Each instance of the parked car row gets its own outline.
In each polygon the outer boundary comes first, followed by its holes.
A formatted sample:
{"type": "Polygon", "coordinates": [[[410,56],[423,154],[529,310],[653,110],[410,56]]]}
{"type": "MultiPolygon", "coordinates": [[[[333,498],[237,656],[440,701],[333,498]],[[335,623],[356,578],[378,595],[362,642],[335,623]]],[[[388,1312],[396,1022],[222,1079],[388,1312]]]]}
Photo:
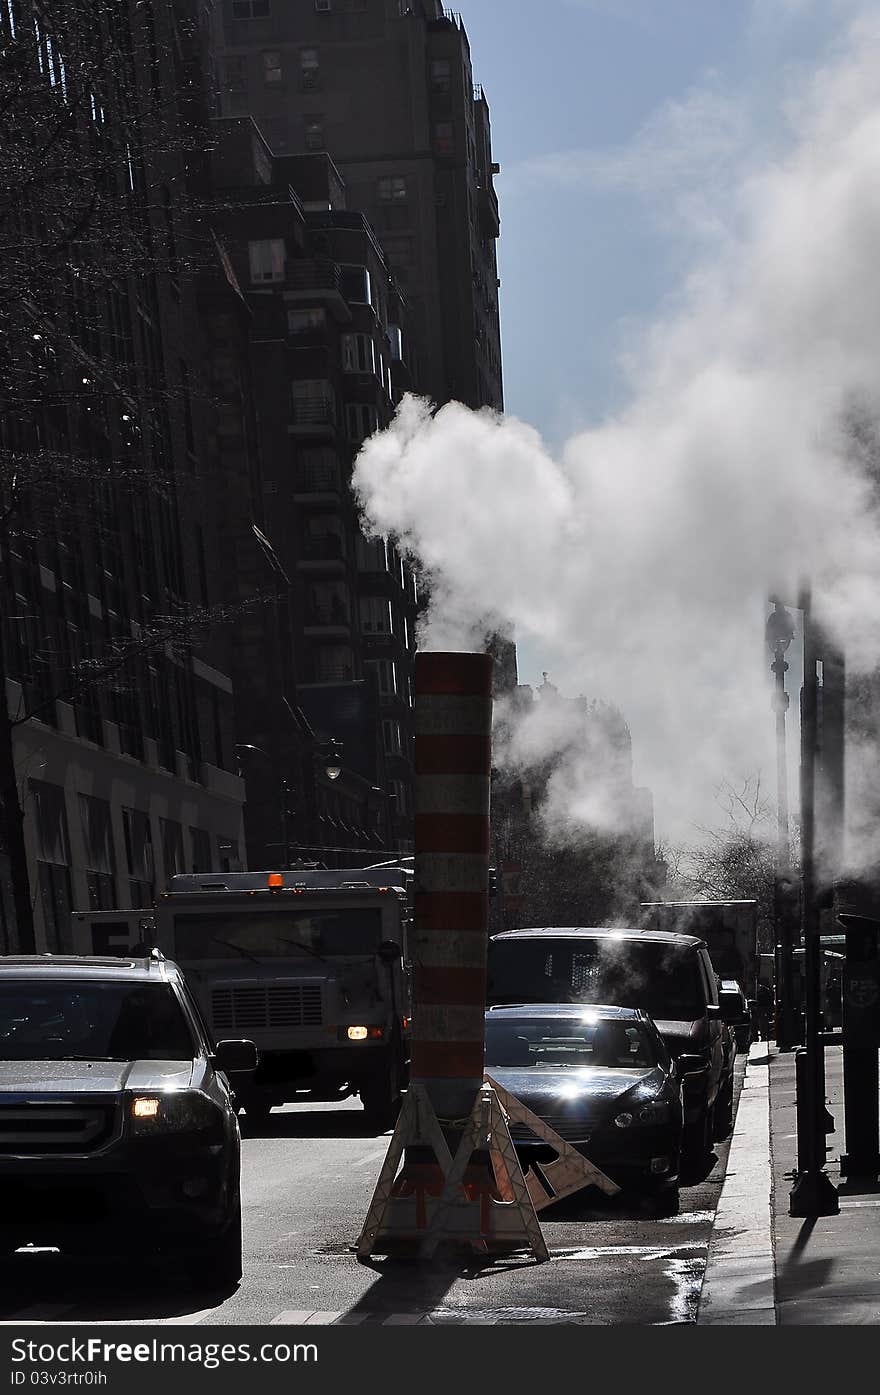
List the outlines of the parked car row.
{"type": "MultiPolygon", "coordinates": [[[[520,1016],[519,1051],[523,1058],[514,1084],[506,1086],[526,1103],[599,1166],[620,1183],[640,1180],[644,1190],[663,1190],[666,1201],[674,1204],[680,1175],[696,1175],[711,1155],[713,1141],[726,1137],[732,1126],[736,1032],[749,1029],[749,1007],[737,984],[718,984],[705,943],[696,937],[669,932],[587,927],[517,929],[492,936],[489,951],[487,1069],[492,1073],[492,1053],[503,1014],[520,1016]],[[534,1036],[539,1023],[556,1023],[556,1035],[571,1033],[567,1048],[534,1036]],[[603,1041],[616,1032],[620,1049],[608,1065],[603,1041]]],[[[517,1140],[524,1161],[530,1149],[517,1140]]]]}

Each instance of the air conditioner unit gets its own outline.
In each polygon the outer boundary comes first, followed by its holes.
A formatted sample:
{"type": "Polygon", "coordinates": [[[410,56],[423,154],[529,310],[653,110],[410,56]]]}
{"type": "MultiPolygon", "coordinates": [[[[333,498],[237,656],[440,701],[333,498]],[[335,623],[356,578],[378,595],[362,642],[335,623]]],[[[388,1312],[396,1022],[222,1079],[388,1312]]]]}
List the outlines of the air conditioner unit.
{"type": "Polygon", "coordinates": [[[316,12],[330,12],[332,8],[332,0],[315,0],[315,8],[316,12]]]}

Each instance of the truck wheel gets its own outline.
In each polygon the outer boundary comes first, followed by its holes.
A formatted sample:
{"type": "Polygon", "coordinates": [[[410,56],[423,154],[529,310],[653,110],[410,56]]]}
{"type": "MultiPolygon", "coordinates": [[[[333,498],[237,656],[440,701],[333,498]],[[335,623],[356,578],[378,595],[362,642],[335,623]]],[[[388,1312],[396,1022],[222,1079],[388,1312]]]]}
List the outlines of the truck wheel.
{"type": "Polygon", "coordinates": [[[245,1118],[249,1131],[266,1131],[270,1125],[271,1105],[261,1101],[246,1101],[245,1106],[245,1118]]]}
{"type": "Polygon", "coordinates": [[[394,1126],[401,1107],[401,1067],[396,1057],[391,1057],[379,1072],[362,1083],[359,1091],[369,1126],[379,1132],[385,1132],[394,1126]]]}

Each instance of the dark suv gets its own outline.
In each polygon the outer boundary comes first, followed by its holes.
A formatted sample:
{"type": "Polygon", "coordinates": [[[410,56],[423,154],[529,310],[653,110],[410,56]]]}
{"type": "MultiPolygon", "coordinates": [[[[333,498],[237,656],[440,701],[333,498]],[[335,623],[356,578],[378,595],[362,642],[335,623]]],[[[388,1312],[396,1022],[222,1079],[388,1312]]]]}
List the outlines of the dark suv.
{"type": "Polygon", "coordinates": [[[488,1004],[589,1002],[639,1008],[651,1015],[671,1057],[677,1061],[683,1089],[684,1117],[683,1159],[688,1170],[698,1167],[710,1156],[713,1138],[725,1137],[732,1125],[734,1043],[721,1015],[717,982],[706,944],[694,936],[631,928],[551,927],[514,930],[490,937],[488,964],[488,1004]]]}
{"type": "Polygon", "coordinates": [[[0,958],[0,1251],[9,1252],[29,1243],[76,1251],[113,1251],[181,1259],[189,1272],[228,1286],[241,1278],[240,1138],[228,1072],[253,1070],[257,1051],[251,1042],[229,1041],[213,1045],[177,966],[155,953],[144,959],[41,956],[0,958]]]}

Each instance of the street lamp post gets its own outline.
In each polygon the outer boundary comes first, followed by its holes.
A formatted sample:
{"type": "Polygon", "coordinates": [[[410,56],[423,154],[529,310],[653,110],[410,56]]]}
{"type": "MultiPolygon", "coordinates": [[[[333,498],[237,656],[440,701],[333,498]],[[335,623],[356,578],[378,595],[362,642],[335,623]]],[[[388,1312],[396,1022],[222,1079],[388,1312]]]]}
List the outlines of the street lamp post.
{"type": "Polygon", "coordinates": [[[810,587],[802,586],[798,604],[803,616],[804,676],[801,718],[801,856],[805,1002],[805,1052],[798,1052],[797,1109],[804,1126],[798,1129],[798,1171],[790,1195],[789,1214],[797,1218],[839,1214],[838,1194],[825,1170],[824,1054],[820,1033],[820,928],[815,865],[815,779],[817,759],[818,715],[818,649],[811,611],[810,587]]]}
{"type": "Polygon", "coordinates": [[[777,842],[774,896],[774,912],[777,953],[777,1046],[786,1051],[799,1037],[795,1021],[795,1005],[793,999],[792,955],[793,919],[791,912],[791,870],[786,739],[786,715],[789,705],[789,697],[785,689],[785,675],[789,668],[785,655],[793,639],[795,627],[790,613],[779,600],[773,598],[774,610],[768,618],[765,632],[767,644],[773,656],[771,667],[775,680],[772,704],[776,719],[777,790],[777,842]]]}

